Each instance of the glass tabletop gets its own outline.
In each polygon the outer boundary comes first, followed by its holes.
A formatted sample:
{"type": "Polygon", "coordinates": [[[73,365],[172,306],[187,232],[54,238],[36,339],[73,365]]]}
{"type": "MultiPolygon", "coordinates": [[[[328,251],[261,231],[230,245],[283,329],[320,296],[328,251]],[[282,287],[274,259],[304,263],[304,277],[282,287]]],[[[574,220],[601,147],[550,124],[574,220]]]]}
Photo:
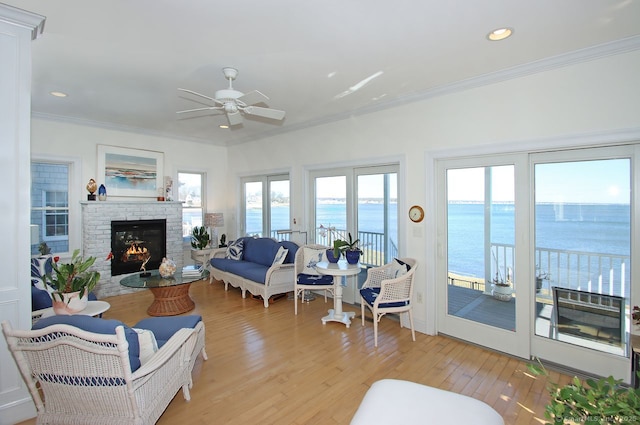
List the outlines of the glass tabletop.
{"type": "Polygon", "coordinates": [[[180,270],[176,271],[173,276],[165,278],[161,277],[158,270],[148,270],[149,276],[141,276],[140,272],[123,278],[119,283],[123,286],[134,288],[151,288],[175,286],[194,282],[209,277],[209,271],[205,269],[201,275],[190,276],[192,275],[184,276],[180,270]]]}

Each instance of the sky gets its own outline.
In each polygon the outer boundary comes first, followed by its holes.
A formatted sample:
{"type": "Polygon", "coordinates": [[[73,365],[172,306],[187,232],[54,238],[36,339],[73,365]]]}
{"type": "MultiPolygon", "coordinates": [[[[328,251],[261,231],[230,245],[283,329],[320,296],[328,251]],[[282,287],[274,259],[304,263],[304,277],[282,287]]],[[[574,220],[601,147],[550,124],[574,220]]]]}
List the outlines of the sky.
{"type": "MultiPolygon", "coordinates": [[[[535,195],[537,203],[603,203],[630,204],[630,159],[610,159],[604,160],[535,164],[535,195]]],[[[484,167],[448,170],[448,201],[482,201],[484,197],[484,167]]],[[[493,167],[493,200],[497,202],[514,202],[514,166],[509,166],[493,167]]]]}

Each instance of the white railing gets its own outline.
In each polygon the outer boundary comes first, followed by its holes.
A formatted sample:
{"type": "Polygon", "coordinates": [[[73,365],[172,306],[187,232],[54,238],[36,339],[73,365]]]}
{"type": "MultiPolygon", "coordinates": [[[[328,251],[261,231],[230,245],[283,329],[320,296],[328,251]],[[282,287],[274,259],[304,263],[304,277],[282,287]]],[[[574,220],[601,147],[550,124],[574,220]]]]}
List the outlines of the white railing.
{"type": "MultiPolygon", "coordinates": [[[[554,249],[538,247],[535,251],[536,275],[547,275],[543,282],[543,289],[538,293],[551,295],[551,286],[557,286],[602,294],[622,296],[628,298],[630,293],[630,277],[628,271],[631,257],[625,255],[554,249]]],[[[518,279],[514,266],[514,246],[509,244],[491,244],[492,253],[491,276],[495,277],[497,273],[505,279],[510,273],[513,277],[513,285],[515,290],[518,279]]]]}

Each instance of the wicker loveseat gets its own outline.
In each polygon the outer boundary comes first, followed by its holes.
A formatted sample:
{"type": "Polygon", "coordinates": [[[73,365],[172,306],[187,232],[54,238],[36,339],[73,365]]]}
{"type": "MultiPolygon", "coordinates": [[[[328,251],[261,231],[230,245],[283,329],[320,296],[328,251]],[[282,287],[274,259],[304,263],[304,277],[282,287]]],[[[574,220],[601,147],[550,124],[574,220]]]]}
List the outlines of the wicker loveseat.
{"type": "Polygon", "coordinates": [[[282,294],[294,291],[294,259],[299,246],[295,243],[288,241],[276,241],[270,238],[263,238],[243,237],[229,244],[228,248],[217,249],[213,251],[210,260],[210,283],[214,280],[223,281],[227,291],[229,285],[241,289],[243,299],[248,291],[252,294],[263,298],[265,308],[269,307],[269,298],[274,295],[282,294]]]}
{"type": "Polygon", "coordinates": [[[192,385],[191,374],[196,357],[200,354],[206,359],[204,348],[204,325],[199,315],[145,319],[131,328],[116,320],[107,320],[81,315],[53,316],[39,320],[32,330],[14,330],[6,320],[1,324],[8,346],[29,389],[38,413],[37,424],[90,424],[107,425],[128,424],[132,425],[155,424],[175,395],[182,388],[185,400],[190,400],[189,390],[192,385]],[[152,344],[145,344],[145,340],[152,340],[152,344]]]}

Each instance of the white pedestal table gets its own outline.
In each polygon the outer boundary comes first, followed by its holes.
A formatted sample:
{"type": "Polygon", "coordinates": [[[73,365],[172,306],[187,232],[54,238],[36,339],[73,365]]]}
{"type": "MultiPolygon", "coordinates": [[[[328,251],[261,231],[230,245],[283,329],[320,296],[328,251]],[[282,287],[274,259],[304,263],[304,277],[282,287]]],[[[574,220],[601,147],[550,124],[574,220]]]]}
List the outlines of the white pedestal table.
{"type": "Polygon", "coordinates": [[[322,318],[322,323],[325,324],[329,321],[341,322],[348,328],[350,327],[351,319],[355,316],[355,312],[343,312],[342,307],[343,287],[340,280],[344,276],[354,276],[361,272],[360,264],[348,264],[345,260],[341,260],[336,263],[324,262],[317,263],[315,267],[320,274],[333,276],[334,284],[334,309],[328,310],[328,315],[322,318]]]}

